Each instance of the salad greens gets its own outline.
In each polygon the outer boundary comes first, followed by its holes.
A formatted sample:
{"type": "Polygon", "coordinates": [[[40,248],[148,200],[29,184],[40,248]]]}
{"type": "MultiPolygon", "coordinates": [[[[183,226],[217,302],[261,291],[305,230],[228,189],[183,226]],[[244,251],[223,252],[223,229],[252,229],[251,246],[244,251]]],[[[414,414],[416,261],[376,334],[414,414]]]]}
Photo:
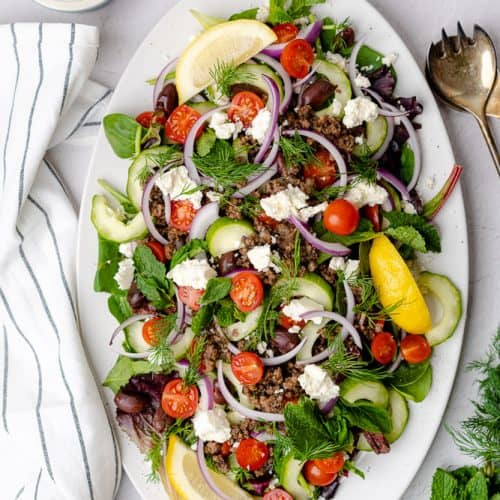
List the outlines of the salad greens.
{"type": "Polygon", "coordinates": [[[105,134],[113,150],[118,157],[123,158],[131,158],[140,152],[140,146],[142,137],[146,130],[133,118],[124,114],[116,113],[105,116],[103,120],[103,125],[105,134]]]}

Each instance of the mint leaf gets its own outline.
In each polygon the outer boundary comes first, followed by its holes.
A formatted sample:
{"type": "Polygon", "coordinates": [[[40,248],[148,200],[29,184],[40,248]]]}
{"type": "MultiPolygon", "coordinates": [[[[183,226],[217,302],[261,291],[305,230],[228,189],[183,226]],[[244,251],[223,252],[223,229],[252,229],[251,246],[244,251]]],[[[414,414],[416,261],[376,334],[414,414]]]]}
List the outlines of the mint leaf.
{"type": "Polygon", "coordinates": [[[196,257],[198,254],[207,250],[207,244],[204,240],[196,239],[191,240],[185,245],[177,250],[174,254],[170,263],[170,269],[172,269],[177,265],[186,260],[196,257]]]}
{"type": "Polygon", "coordinates": [[[459,491],[458,484],[457,480],[448,472],[440,468],[438,468],[434,474],[433,479],[432,485],[431,500],[457,500],[459,491]]]}
{"type": "Polygon", "coordinates": [[[221,327],[228,327],[233,324],[239,321],[245,321],[247,314],[239,310],[231,299],[227,298],[221,300],[218,305],[219,306],[216,313],[217,321],[221,327]]]}
{"type": "Polygon", "coordinates": [[[199,156],[203,157],[209,154],[216,141],[216,136],[214,130],[209,128],[205,130],[202,134],[197,140],[195,145],[196,147],[196,152],[199,156]]]}
{"type": "Polygon", "coordinates": [[[124,356],[120,356],[108,374],[103,384],[105,386],[110,388],[115,394],[125,385],[129,382],[130,378],[136,375],[150,373],[155,371],[149,361],[145,360],[133,360],[124,356]]]}
{"type": "Polygon", "coordinates": [[[285,6],[286,0],[270,0],[269,5],[269,14],[267,20],[270,24],[280,24],[289,22],[293,22],[293,18],[287,13],[285,6]]]}
{"type": "Polygon", "coordinates": [[[126,296],[122,294],[123,295],[110,295],[108,299],[108,308],[111,313],[116,319],[120,323],[131,317],[133,313],[129,303],[126,296]]]}
{"type": "Polygon", "coordinates": [[[488,500],[489,497],[488,492],[488,482],[483,472],[479,471],[468,481],[465,487],[464,495],[463,496],[464,500],[488,500]]]}
{"type": "Polygon", "coordinates": [[[398,227],[390,227],[385,230],[385,234],[390,236],[417,251],[424,253],[427,251],[425,241],[421,234],[412,226],[400,226],[398,227]]]}
{"type": "Polygon", "coordinates": [[[193,331],[196,335],[200,335],[213,318],[213,304],[209,304],[201,307],[197,313],[193,316],[192,321],[191,327],[193,331]]]}
{"type": "Polygon", "coordinates": [[[206,289],[200,300],[200,305],[205,305],[216,302],[222,299],[228,295],[230,290],[231,290],[232,282],[231,278],[224,278],[213,278],[208,281],[206,289]]]}
{"type": "Polygon", "coordinates": [[[406,185],[410,182],[412,178],[414,170],[414,153],[410,146],[406,142],[401,149],[401,159],[400,157],[401,168],[400,173],[401,179],[406,185]]]}
{"type": "Polygon", "coordinates": [[[292,0],[291,4],[288,10],[288,14],[293,18],[293,20],[303,17],[309,16],[311,13],[311,7],[315,5],[325,3],[325,0],[292,0]]]}
{"type": "Polygon", "coordinates": [[[360,401],[355,403],[350,403],[343,399],[337,404],[337,406],[343,416],[347,419],[351,426],[358,427],[369,432],[380,432],[384,434],[391,432],[392,428],[392,420],[387,410],[377,406],[372,403],[364,401],[360,401]]]}
{"type": "Polygon", "coordinates": [[[95,274],[93,287],[95,292],[105,292],[118,295],[124,294],[124,291],[120,289],[114,277],[118,269],[119,262],[123,257],[119,251],[119,244],[117,243],[106,240],[99,236],[98,245],[98,261],[96,274],[95,274]]]}
{"type": "Polygon", "coordinates": [[[240,19],[256,19],[259,8],[252,8],[232,15],[229,19],[230,21],[240,19]]]}

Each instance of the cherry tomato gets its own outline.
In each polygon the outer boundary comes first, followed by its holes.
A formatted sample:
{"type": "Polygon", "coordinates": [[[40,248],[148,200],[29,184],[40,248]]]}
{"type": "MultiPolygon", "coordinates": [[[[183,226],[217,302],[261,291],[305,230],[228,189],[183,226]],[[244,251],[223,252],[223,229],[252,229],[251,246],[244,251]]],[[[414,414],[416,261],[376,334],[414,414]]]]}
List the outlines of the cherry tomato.
{"type": "Polygon", "coordinates": [[[299,32],[299,28],[295,25],[291,23],[285,23],[276,25],[272,28],[278,38],[275,43],[286,43],[296,38],[299,32]]]}
{"type": "Polygon", "coordinates": [[[261,280],[255,273],[248,271],[243,271],[234,276],[232,280],[232,287],[230,291],[230,297],[236,305],[239,310],[246,313],[253,311],[262,303],[264,296],[264,288],[261,280]]]}
{"type": "Polygon", "coordinates": [[[332,457],[312,460],[316,465],[319,468],[324,472],[330,474],[336,474],[343,468],[345,460],[344,459],[344,452],[336,452],[332,457]]]}
{"type": "Polygon", "coordinates": [[[362,208],[362,212],[365,217],[369,219],[373,226],[374,231],[378,232],[381,230],[381,226],[380,205],[375,205],[373,206],[367,205],[362,208]]]}
{"type": "Polygon", "coordinates": [[[296,321],[282,313],[281,312],[278,319],[278,323],[284,328],[288,330],[293,327],[296,326],[302,328],[306,325],[306,321],[302,320],[296,321]]]}
{"type": "Polygon", "coordinates": [[[186,305],[194,311],[200,310],[200,305],[199,301],[201,297],[205,291],[204,289],[196,289],[192,287],[188,286],[178,286],[178,294],[180,301],[186,305]]]}
{"type": "Polygon", "coordinates": [[[376,361],[382,364],[386,365],[392,361],[397,350],[397,346],[396,342],[394,338],[390,333],[386,332],[381,332],[376,334],[373,338],[371,342],[371,348],[372,354],[376,361]]]}
{"type": "Polygon", "coordinates": [[[329,204],[323,215],[323,222],[326,229],[334,234],[343,235],[348,235],[354,232],[358,226],[360,218],[358,208],[348,201],[343,199],[336,199],[329,204]]]}
{"type": "Polygon", "coordinates": [[[293,500],[293,497],[284,490],[279,488],[275,488],[275,489],[269,491],[264,494],[263,499],[264,500],[293,500]]]}
{"type": "Polygon", "coordinates": [[[431,346],[424,335],[413,335],[409,334],[400,343],[400,347],[402,356],[409,364],[416,364],[421,363],[429,358],[432,352],[431,346]]]}
{"type": "Polygon", "coordinates": [[[229,456],[231,453],[231,445],[229,441],[225,441],[221,446],[221,455],[224,456],[229,456]]]}
{"type": "Polygon", "coordinates": [[[252,352],[241,352],[233,357],[231,363],[231,368],[235,376],[242,384],[249,385],[257,384],[262,379],[264,372],[264,366],[260,357],[252,352]]]}
{"type": "Polygon", "coordinates": [[[314,60],[314,53],[310,44],[306,41],[302,39],[295,39],[288,43],[283,50],[280,59],[282,66],[289,75],[295,78],[302,78],[307,75],[314,60]]]}
{"type": "MultiPolygon", "coordinates": [[[[172,112],[167,121],[165,127],[165,134],[167,138],[179,143],[184,144],[184,143],[189,132],[194,124],[201,116],[199,112],[186,105],[180,105],[172,112]]],[[[201,127],[196,137],[198,137],[203,132],[201,127]]]]}
{"type": "Polygon", "coordinates": [[[151,123],[153,115],[153,111],[145,111],[136,116],[136,120],[141,126],[145,128],[149,128],[151,125],[151,123]]]}
{"type": "Polygon", "coordinates": [[[164,263],[166,262],[165,250],[163,245],[160,243],[156,241],[151,241],[146,243],[146,247],[147,245],[152,251],[156,259],[161,262],[164,263]]]}
{"type": "Polygon", "coordinates": [[[187,418],[192,416],[196,411],[198,404],[199,396],[197,387],[195,385],[187,387],[184,384],[183,380],[180,378],[176,378],[167,383],[163,390],[161,406],[164,412],[171,417],[176,418],[187,418]]]}
{"type": "Polygon", "coordinates": [[[171,202],[171,206],[170,225],[173,227],[182,231],[188,231],[195,216],[197,212],[192,203],[188,200],[175,200],[171,202]]]}
{"type": "Polygon", "coordinates": [[[305,463],[303,470],[304,475],[306,480],[310,483],[315,486],[326,486],[332,483],[336,479],[337,475],[336,473],[331,473],[325,472],[317,465],[316,460],[310,460],[305,463]]]}
{"type": "Polygon", "coordinates": [[[261,98],[251,91],[240,91],[232,98],[230,106],[228,110],[228,116],[231,121],[235,122],[240,121],[245,127],[249,127],[254,119],[257,115],[260,109],[264,109],[264,104],[261,98]]]}
{"type": "Polygon", "coordinates": [[[257,216],[257,219],[261,222],[271,227],[271,228],[275,228],[279,222],[269,216],[264,212],[260,212],[257,216]]]}
{"type": "Polygon", "coordinates": [[[266,444],[253,438],[246,438],[241,441],[236,451],[236,458],[239,465],[246,470],[253,471],[259,469],[265,465],[269,455],[269,451],[266,444]]]}
{"type": "Polygon", "coordinates": [[[152,346],[156,346],[158,342],[157,331],[158,324],[161,320],[161,318],[157,317],[156,318],[152,318],[148,320],[143,324],[142,331],[142,335],[145,342],[152,346]]]}
{"type": "Polygon", "coordinates": [[[315,153],[316,162],[304,166],[304,177],[314,179],[314,184],[317,189],[322,189],[334,183],[336,174],[335,164],[328,151],[321,149],[315,153]]]}

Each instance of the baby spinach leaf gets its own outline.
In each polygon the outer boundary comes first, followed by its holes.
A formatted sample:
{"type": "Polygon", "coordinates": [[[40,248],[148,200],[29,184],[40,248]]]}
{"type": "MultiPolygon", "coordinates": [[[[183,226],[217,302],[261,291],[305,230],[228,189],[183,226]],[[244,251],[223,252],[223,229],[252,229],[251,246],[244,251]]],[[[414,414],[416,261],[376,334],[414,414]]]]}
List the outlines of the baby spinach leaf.
{"type": "Polygon", "coordinates": [[[401,169],[400,171],[401,179],[406,185],[410,182],[413,175],[414,167],[414,153],[410,146],[406,142],[401,149],[401,156],[400,160],[401,164],[401,169]]]}
{"type": "Polygon", "coordinates": [[[106,292],[112,294],[123,295],[124,291],[120,289],[114,277],[118,269],[119,262],[123,257],[119,251],[119,244],[114,242],[109,241],[99,236],[98,245],[98,262],[93,287],[95,292],[106,292]]]}
{"type": "Polygon", "coordinates": [[[145,360],[133,360],[124,356],[120,356],[108,374],[103,383],[104,386],[108,387],[116,394],[123,386],[127,384],[131,377],[136,375],[150,373],[156,371],[149,361],[145,360]]]}
{"type": "Polygon", "coordinates": [[[140,142],[143,132],[141,125],[132,117],[124,114],[116,113],[105,116],[103,120],[104,132],[113,150],[118,157],[123,158],[130,158],[139,152],[140,146],[140,142]],[[139,149],[137,146],[139,143],[139,149]]]}
{"type": "Polygon", "coordinates": [[[114,294],[109,296],[108,301],[108,308],[111,313],[116,319],[120,323],[131,317],[133,313],[129,303],[126,296],[122,294],[120,295],[114,294]]]}
{"type": "Polygon", "coordinates": [[[422,363],[416,364],[409,364],[405,362],[401,364],[397,370],[393,374],[391,381],[392,385],[398,388],[403,388],[412,384],[413,384],[423,377],[429,365],[429,361],[427,360],[422,363]]]}
{"type": "Polygon", "coordinates": [[[232,281],[231,278],[226,278],[221,277],[217,278],[213,278],[208,281],[206,289],[200,300],[200,305],[205,305],[216,302],[222,299],[228,295],[232,285],[232,281]]]}
{"type": "Polygon", "coordinates": [[[387,410],[367,401],[361,401],[354,403],[350,403],[343,399],[337,404],[337,406],[341,413],[348,421],[351,426],[354,426],[370,432],[380,432],[386,434],[392,431],[392,420],[387,410]]]}
{"type": "Polygon", "coordinates": [[[213,318],[214,307],[213,303],[208,305],[205,305],[201,307],[197,313],[193,317],[191,327],[195,334],[200,335],[213,318]]]}

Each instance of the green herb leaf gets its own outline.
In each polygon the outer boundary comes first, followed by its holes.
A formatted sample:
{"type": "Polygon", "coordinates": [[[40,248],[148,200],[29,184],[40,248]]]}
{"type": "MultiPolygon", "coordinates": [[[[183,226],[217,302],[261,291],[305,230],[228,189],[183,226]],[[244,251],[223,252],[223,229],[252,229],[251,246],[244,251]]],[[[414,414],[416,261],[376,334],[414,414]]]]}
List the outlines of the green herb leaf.
{"type": "Polygon", "coordinates": [[[214,313],[214,309],[213,304],[208,304],[210,305],[205,305],[200,308],[197,313],[193,316],[192,321],[191,328],[195,334],[200,335],[210,322],[213,318],[214,313]]]}
{"type": "Polygon", "coordinates": [[[103,120],[104,132],[113,150],[118,157],[123,158],[131,158],[138,152],[136,146],[137,136],[141,137],[143,129],[139,123],[132,117],[118,113],[105,116],[103,120]]]}
{"type": "Polygon", "coordinates": [[[236,83],[252,83],[255,79],[255,75],[245,69],[245,66],[237,66],[233,61],[227,62],[218,60],[213,68],[209,72],[210,76],[214,81],[218,91],[222,94],[229,97],[231,93],[231,86],[236,83]]]}
{"type": "Polygon", "coordinates": [[[259,9],[257,8],[253,8],[251,9],[245,10],[241,12],[234,14],[228,18],[230,21],[240,19],[256,19],[257,14],[259,9]]]}
{"type": "Polygon", "coordinates": [[[457,500],[459,491],[458,487],[458,483],[456,479],[448,472],[438,467],[433,477],[432,487],[431,498],[430,500],[457,500]]]}
{"type": "Polygon", "coordinates": [[[121,323],[133,315],[130,305],[125,295],[121,294],[122,295],[110,295],[108,299],[108,308],[111,313],[117,320],[120,324],[121,323]]]}
{"type": "Polygon", "coordinates": [[[191,239],[188,243],[177,250],[174,254],[170,263],[170,269],[172,269],[179,264],[184,261],[195,257],[208,249],[207,244],[204,240],[198,239],[191,239]]]}
{"type": "Polygon", "coordinates": [[[405,362],[401,364],[398,368],[393,374],[391,379],[391,383],[394,387],[402,389],[415,383],[421,379],[425,374],[427,370],[429,365],[429,361],[427,360],[422,363],[416,364],[409,364],[405,362]]]}
{"type": "Polygon", "coordinates": [[[343,30],[349,27],[351,23],[348,18],[339,23],[335,22],[332,18],[328,17],[324,19],[322,31],[320,36],[321,46],[324,51],[337,52],[345,48],[346,48],[346,41],[339,35],[343,30]]]}
{"type": "Polygon", "coordinates": [[[424,253],[427,251],[425,241],[423,237],[419,232],[419,231],[412,226],[399,226],[397,227],[390,227],[385,230],[385,234],[390,236],[417,251],[424,253]]]}
{"type": "Polygon", "coordinates": [[[231,290],[232,282],[231,278],[217,277],[219,278],[213,278],[208,281],[206,289],[200,300],[200,305],[205,305],[216,302],[222,299],[228,295],[230,290],[231,290]]]}
{"type": "Polygon", "coordinates": [[[104,386],[108,387],[116,394],[120,389],[122,387],[127,384],[131,377],[141,374],[151,373],[156,371],[149,361],[145,360],[133,360],[124,356],[120,356],[108,374],[103,384],[104,386]]]}
{"type": "Polygon", "coordinates": [[[412,178],[414,169],[414,153],[410,146],[406,142],[401,149],[401,158],[400,160],[401,164],[401,168],[400,173],[401,179],[406,185],[410,182],[412,178]]]}
{"type": "Polygon", "coordinates": [[[293,166],[304,166],[310,164],[316,164],[318,161],[311,146],[302,138],[298,132],[297,132],[291,137],[281,136],[279,142],[281,151],[282,151],[287,169],[293,166]]]}
{"type": "Polygon", "coordinates": [[[202,134],[196,141],[195,145],[196,149],[196,153],[201,157],[203,157],[209,154],[216,141],[216,135],[213,129],[207,128],[202,134]]]}
{"type": "Polygon", "coordinates": [[[380,432],[384,434],[391,432],[392,428],[392,420],[387,410],[377,406],[372,403],[365,401],[361,401],[354,403],[350,403],[341,398],[336,407],[340,410],[342,416],[343,416],[347,419],[351,426],[354,426],[370,432],[380,432]]]}
{"type": "Polygon", "coordinates": [[[117,200],[117,201],[122,207],[125,213],[132,216],[138,213],[137,209],[132,203],[127,196],[117,190],[105,181],[103,179],[99,179],[98,184],[117,200]]]}
{"type": "Polygon", "coordinates": [[[114,242],[109,241],[99,236],[98,245],[98,257],[97,270],[95,275],[93,287],[95,292],[105,292],[118,295],[123,295],[125,292],[119,288],[117,283],[114,277],[118,269],[119,262],[123,257],[119,251],[119,244],[114,242]]]}
{"type": "Polygon", "coordinates": [[[489,497],[488,492],[488,482],[483,472],[479,471],[468,481],[465,487],[464,496],[464,500],[488,500],[489,497]]]}

